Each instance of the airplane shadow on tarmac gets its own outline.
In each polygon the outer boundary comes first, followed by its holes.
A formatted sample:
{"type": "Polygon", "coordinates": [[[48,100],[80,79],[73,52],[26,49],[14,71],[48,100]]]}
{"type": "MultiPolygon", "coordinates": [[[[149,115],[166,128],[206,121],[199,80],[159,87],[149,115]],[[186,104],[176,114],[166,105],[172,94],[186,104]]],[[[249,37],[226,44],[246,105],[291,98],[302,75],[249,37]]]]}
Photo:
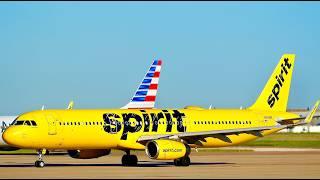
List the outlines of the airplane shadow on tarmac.
{"type": "MultiPolygon", "coordinates": [[[[98,167],[105,166],[105,167],[112,166],[117,166],[119,167],[123,165],[121,164],[71,164],[69,163],[63,164],[49,163],[51,164],[46,164],[46,167],[60,167],[67,166],[82,167],[89,166],[87,167],[100,166],[98,167]]],[[[136,166],[134,167],[163,167],[174,166],[173,163],[174,162],[163,162],[145,161],[138,161],[141,162],[139,163],[144,162],[143,164],[139,164],[136,166]]],[[[190,166],[212,165],[227,165],[234,164],[236,163],[217,162],[207,163],[196,162],[192,162],[190,166]]],[[[8,165],[0,164],[0,167],[35,167],[33,166],[35,165],[27,163],[29,164],[12,164],[8,165]]]]}

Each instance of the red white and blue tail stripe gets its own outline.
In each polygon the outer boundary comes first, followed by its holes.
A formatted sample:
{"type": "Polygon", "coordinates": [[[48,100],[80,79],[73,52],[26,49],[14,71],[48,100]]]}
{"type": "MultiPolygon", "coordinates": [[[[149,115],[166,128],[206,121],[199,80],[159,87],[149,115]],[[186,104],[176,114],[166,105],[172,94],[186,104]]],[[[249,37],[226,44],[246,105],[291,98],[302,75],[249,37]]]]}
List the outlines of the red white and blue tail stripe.
{"type": "Polygon", "coordinates": [[[162,60],[154,60],[151,66],[140,85],[139,86],[130,102],[125,106],[120,109],[149,109],[154,108],[155,104],[156,96],[157,93],[160,74],[162,62],[162,60]]]}

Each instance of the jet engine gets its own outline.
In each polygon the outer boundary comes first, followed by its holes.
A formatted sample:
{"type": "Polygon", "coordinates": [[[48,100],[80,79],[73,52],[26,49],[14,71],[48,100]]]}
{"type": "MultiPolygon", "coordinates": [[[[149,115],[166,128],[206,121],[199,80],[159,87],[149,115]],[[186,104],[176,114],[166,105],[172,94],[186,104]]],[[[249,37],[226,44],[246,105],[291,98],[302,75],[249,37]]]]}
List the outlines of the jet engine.
{"type": "Polygon", "coordinates": [[[187,156],[190,154],[190,147],[184,143],[172,140],[160,139],[161,140],[157,140],[149,141],[146,145],[146,154],[147,154],[149,158],[153,159],[162,160],[172,160],[177,159],[182,157],[187,156]]]}
{"type": "Polygon", "coordinates": [[[70,157],[77,159],[88,159],[97,158],[103,156],[109,155],[111,151],[110,149],[97,149],[95,150],[68,150],[68,153],[70,157]]]}

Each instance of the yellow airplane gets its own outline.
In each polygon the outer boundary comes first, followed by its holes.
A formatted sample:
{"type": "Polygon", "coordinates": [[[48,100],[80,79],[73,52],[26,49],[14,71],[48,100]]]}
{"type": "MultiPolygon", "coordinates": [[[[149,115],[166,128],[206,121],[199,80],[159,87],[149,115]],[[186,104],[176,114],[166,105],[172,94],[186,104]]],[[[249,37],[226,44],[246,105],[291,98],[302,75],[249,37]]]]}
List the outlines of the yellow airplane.
{"type": "MultiPolygon", "coordinates": [[[[149,158],[159,160],[173,160],[175,166],[190,166],[190,148],[222,147],[236,145],[262,137],[286,128],[309,123],[313,117],[319,105],[320,101],[317,101],[314,107],[306,117],[301,117],[295,114],[286,112],[295,56],[294,54],[284,54],[257,100],[252,106],[246,109],[206,109],[194,106],[188,106],[183,109],[156,109],[138,108],[116,109],[56,110],[48,110],[27,112],[19,116],[13,125],[6,130],[3,135],[5,142],[13,146],[21,148],[36,149],[38,153],[38,159],[35,163],[35,167],[45,167],[42,157],[44,150],[61,149],[68,150],[69,155],[73,158],[86,159],[95,158],[110,154],[111,149],[123,150],[126,154],[122,158],[122,165],[127,166],[137,166],[138,160],[135,155],[130,154],[130,150],[145,150],[149,158]],[[31,121],[34,126],[27,126],[23,121],[31,121]]],[[[138,89],[137,94],[143,95],[145,91],[151,84],[138,89]]],[[[145,97],[140,98],[136,96],[132,101],[143,102],[151,97],[145,97]]]]}

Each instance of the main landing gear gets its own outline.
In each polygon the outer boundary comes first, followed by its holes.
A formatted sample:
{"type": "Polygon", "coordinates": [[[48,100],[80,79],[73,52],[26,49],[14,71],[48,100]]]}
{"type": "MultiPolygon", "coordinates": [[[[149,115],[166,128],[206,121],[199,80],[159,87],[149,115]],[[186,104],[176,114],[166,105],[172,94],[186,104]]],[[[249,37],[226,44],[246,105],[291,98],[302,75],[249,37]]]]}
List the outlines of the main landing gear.
{"type": "Polygon", "coordinates": [[[126,155],[123,155],[122,160],[122,165],[125,166],[137,166],[138,162],[138,159],[136,155],[130,155],[130,151],[128,149],[126,152],[126,155]]]}
{"type": "Polygon", "coordinates": [[[38,159],[39,160],[35,161],[35,167],[42,168],[46,165],[45,164],[43,160],[42,161],[43,155],[44,154],[46,153],[46,150],[38,150],[37,152],[38,156],[38,159]]]}
{"type": "Polygon", "coordinates": [[[190,159],[189,156],[185,156],[178,159],[175,159],[174,161],[174,165],[177,166],[189,166],[191,162],[190,163],[190,159]]]}

